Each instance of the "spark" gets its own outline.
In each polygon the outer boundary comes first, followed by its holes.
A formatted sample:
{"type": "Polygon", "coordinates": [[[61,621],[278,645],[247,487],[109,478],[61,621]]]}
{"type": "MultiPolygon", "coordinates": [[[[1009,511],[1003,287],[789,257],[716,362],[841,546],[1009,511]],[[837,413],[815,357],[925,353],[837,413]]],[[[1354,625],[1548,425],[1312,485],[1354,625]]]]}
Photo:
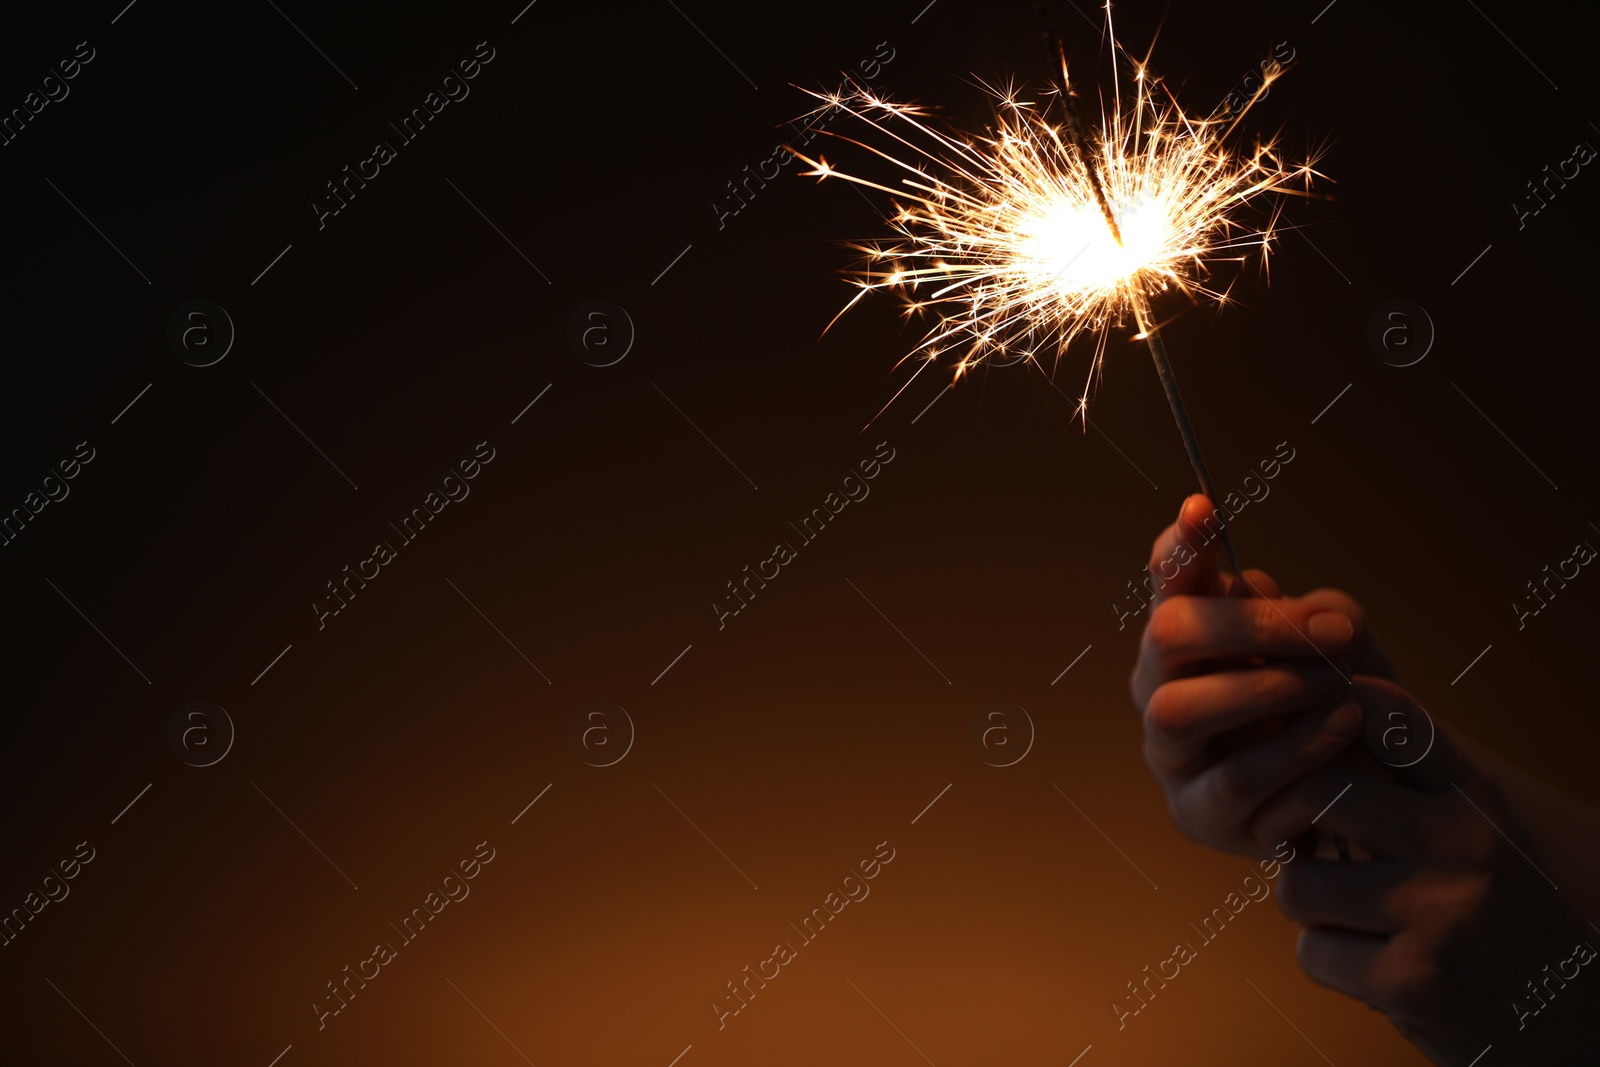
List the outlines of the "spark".
{"type": "Polygon", "coordinates": [[[1034,101],[1015,85],[984,88],[996,98],[994,119],[982,132],[966,133],[935,119],[927,106],[894,102],[851,80],[836,92],[809,94],[868,127],[862,138],[824,131],[875,158],[899,179],[875,180],[790,149],[819,180],[839,179],[890,194],[895,200],[888,239],[851,244],[865,262],[849,279],[858,291],[828,326],[872,292],[889,289],[902,299],[906,316],[934,319],[921,340],[903,359],[921,364],[895,397],[929,366],[950,365],[955,381],[982,364],[1058,364],[1073,341],[1087,333],[1097,341],[1076,415],[1084,412],[1106,358],[1110,334],[1132,319],[1135,339],[1158,344],[1150,305],[1166,292],[1181,292],[1192,305],[1230,303],[1229,288],[1214,281],[1214,264],[1243,262],[1258,251],[1265,269],[1286,194],[1313,197],[1314,160],[1291,166],[1282,160],[1276,138],[1256,138],[1247,149],[1232,145],[1240,121],[1288,67],[1267,65],[1255,94],[1235,114],[1189,115],[1150,67],[1115,43],[1108,2],[1105,11],[1113,58],[1113,92],[1096,123],[1086,122],[1062,53],[1060,80],[1034,101]],[[1131,70],[1131,94],[1118,67],[1131,70]]]}

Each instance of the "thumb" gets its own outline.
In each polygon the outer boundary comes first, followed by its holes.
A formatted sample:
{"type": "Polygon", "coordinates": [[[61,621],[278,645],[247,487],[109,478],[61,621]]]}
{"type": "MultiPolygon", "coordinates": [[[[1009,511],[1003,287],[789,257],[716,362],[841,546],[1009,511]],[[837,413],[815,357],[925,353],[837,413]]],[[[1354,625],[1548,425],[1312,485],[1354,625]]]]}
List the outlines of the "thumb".
{"type": "Polygon", "coordinates": [[[1176,522],[1165,530],[1153,545],[1148,570],[1158,587],[1157,600],[1175,596],[1222,596],[1226,591],[1219,559],[1220,539],[1216,536],[1221,523],[1209,498],[1195,493],[1184,500],[1176,522]]]}

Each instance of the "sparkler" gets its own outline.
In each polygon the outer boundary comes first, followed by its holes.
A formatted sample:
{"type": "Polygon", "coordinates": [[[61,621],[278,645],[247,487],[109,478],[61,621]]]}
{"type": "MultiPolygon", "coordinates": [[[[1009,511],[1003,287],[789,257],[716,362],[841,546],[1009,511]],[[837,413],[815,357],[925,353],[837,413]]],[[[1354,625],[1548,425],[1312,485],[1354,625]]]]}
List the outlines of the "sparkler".
{"type": "MultiPolygon", "coordinates": [[[[1210,264],[1259,248],[1265,265],[1282,201],[1257,228],[1245,220],[1258,199],[1276,194],[1311,195],[1312,162],[1290,167],[1281,162],[1274,142],[1257,140],[1247,153],[1229,145],[1242,118],[1285,68],[1270,67],[1250,100],[1232,116],[1189,117],[1144,60],[1134,60],[1117,45],[1106,0],[1106,23],[1113,54],[1113,100],[1092,131],[1080,115],[1062,51],[1060,83],[1043,104],[1023,99],[1018,88],[990,89],[998,103],[994,125],[979,135],[935,127],[925,107],[891,102],[852,81],[835,94],[810,94],[864,123],[891,148],[826,131],[903,171],[898,187],[870,180],[789,150],[812,167],[807,176],[841,179],[894,195],[893,240],[854,246],[867,260],[852,281],[860,289],[839,314],[880,288],[900,293],[908,315],[931,312],[937,320],[907,357],[922,363],[889,403],[929,366],[952,353],[956,381],[977,365],[1025,362],[1043,370],[1041,354],[1058,363],[1078,335],[1090,333],[1097,343],[1076,413],[1083,416],[1104,363],[1109,335],[1131,317],[1150,351],[1196,477],[1208,498],[1217,499],[1151,307],[1153,299],[1174,288],[1195,303],[1226,304],[1229,293],[1209,287],[1210,264]],[[1125,102],[1117,64],[1131,64],[1134,92],[1125,102]]],[[[1221,537],[1236,574],[1241,572],[1225,523],[1221,537]]]]}

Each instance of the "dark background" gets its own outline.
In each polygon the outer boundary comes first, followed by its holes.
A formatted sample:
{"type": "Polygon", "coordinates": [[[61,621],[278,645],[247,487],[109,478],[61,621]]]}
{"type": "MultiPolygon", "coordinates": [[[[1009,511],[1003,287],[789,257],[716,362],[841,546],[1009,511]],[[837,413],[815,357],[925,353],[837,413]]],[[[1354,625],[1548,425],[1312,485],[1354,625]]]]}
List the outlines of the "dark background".
{"type": "MultiPolygon", "coordinates": [[[[1198,1063],[1422,1062],[1379,1015],[1305,980],[1293,960],[1294,928],[1269,905],[1249,908],[1121,1033],[1109,1005],[1251,869],[1183,839],[1143,767],[1126,685],[1138,634],[1112,610],[1191,485],[1185,458],[1144,352],[1115,336],[1087,435],[1065,399],[1024,367],[980,372],[927,409],[947,378],[926,374],[865,433],[860,430],[905,378],[894,364],[920,334],[889,300],[867,302],[818,339],[849,292],[840,240],[880,233],[886,202],[783,172],[719,229],[711,200],[782,140],[807,98],[889,42],[879,87],[974,126],[989,106],[973,82],[1046,74],[1032,3],[574,4],[209,5],[114,1],[31,13],[2,42],[5,110],[86,39],[97,55],[0,155],[5,267],[4,510],[87,440],[96,457],[0,554],[6,625],[3,911],[16,907],[83,840],[96,857],[0,954],[4,1043],[19,1062],[620,1064],[1005,1063],[1198,1063]],[[720,1032],[709,1004],[883,840],[897,851],[871,889],[720,1032]],[[320,231],[309,203],[484,39],[496,55],[455,102],[320,231]],[[497,851],[471,888],[319,1032],[311,1004],[482,840],[497,851]],[[883,440],[896,451],[880,477],[722,631],[710,605],[883,440]],[[320,632],[311,603],[485,439],[496,459],[320,632]],[[595,298],[622,305],[638,333],[628,357],[605,369],[581,363],[566,338],[573,310],[595,298]],[[227,358],[196,369],[167,346],[168,316],[193,298],[223,305],[238,331],[227,358]],[[573,711],[602,698],[627,708],[638,734],[625,760],[591,768],[565,738],[573,711]],[[967,742],[973,712],[998,699],[1026,708],[1038,739],[1014,767],[988,767],[967,742]],[[188,767],[167,740],[174,710],[197,698],[225,707],[238,736],[220,763],[188,767]]],[[[1511,202],[1540,170],[1599,140],[1577,30],[1508,3],[1393,5],[1225,3],[1127,3],[1115,9],[1119,38],[1141,55],[1164,18],[1153,59],[1192,111],[1207,111],[1282,40],[1298,59],[1249,123],[1298,155],[1321,146],[1335,201],[1292,204],[1268,285],[1252,264],[1227,312],[1189,311],[1165,331],[1217,483],[1231,487],[1286,440],[1297,456],[1234,527],[1242,554],[1295,590],[1337,584],[1364,601],[1414,693],[1436,715],[1591,801],[1593,584],[1586,573],[1520,632],[1511,604],[1540,570],[1594,540],[1592,176],[1587,168],[1519,232],[1511,202]],[[1420,364],[1392,367],[1365,340],[1373,310],[1397,298],[1425,307],[1438,337],[1420,364]]],[[[1094,8],[1057,2],[1051,15],[1079,70],[1109,76],[1094,8]]],[[[1061,365],[1061,388],[1080,389],[1087,348],[1061,365]]]]}

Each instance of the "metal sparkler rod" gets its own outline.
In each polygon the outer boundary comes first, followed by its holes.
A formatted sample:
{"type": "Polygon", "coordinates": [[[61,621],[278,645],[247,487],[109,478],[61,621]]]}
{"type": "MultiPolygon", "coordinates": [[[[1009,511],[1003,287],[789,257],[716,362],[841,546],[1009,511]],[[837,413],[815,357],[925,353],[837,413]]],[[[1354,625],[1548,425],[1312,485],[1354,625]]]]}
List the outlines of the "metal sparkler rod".
{"type": "MultiPolygon", "coordinates": [[[[1194,430],[1181,396],[1175,375],[1159,331],[1152,321],[1142,291],[1131,285],[1129,291],[1136,318],[1147,343],[1193,470],[1202,490],[1216,509],[1220,506],[1194,430]]],[[[1242,580],[1242,571],[1225,521],[1214,512],[1220,524],[1219,531],[1226,553],[1236,575],[1242,580]]]]}
{"type": "MultiPolygon", "coordinates": [[[[1129,283],[1128,291],[1139,327],[1146,340],[1190,462],[1202,490],[1217,509],[1219,502],[1159,331],[1152,319],[1144,295],[1135,283],[1129,283]]],[[[1083,160],[1098,204],[1118,245],[1122,245],[1122,235],[1115,212],[1105,191],[1090,145],[1088,127],[1071,92],[1063,91],[1063,100],[1068,136],[1083,160]]],[[[1235,574],[1242,580],[1242,571],[1226,524],[1215,511],[1224,548],[1235,574]]],[[[1054,42],[1061,61],[1065,86],[1065,57],[1058,42],[1054,42]]]]}

